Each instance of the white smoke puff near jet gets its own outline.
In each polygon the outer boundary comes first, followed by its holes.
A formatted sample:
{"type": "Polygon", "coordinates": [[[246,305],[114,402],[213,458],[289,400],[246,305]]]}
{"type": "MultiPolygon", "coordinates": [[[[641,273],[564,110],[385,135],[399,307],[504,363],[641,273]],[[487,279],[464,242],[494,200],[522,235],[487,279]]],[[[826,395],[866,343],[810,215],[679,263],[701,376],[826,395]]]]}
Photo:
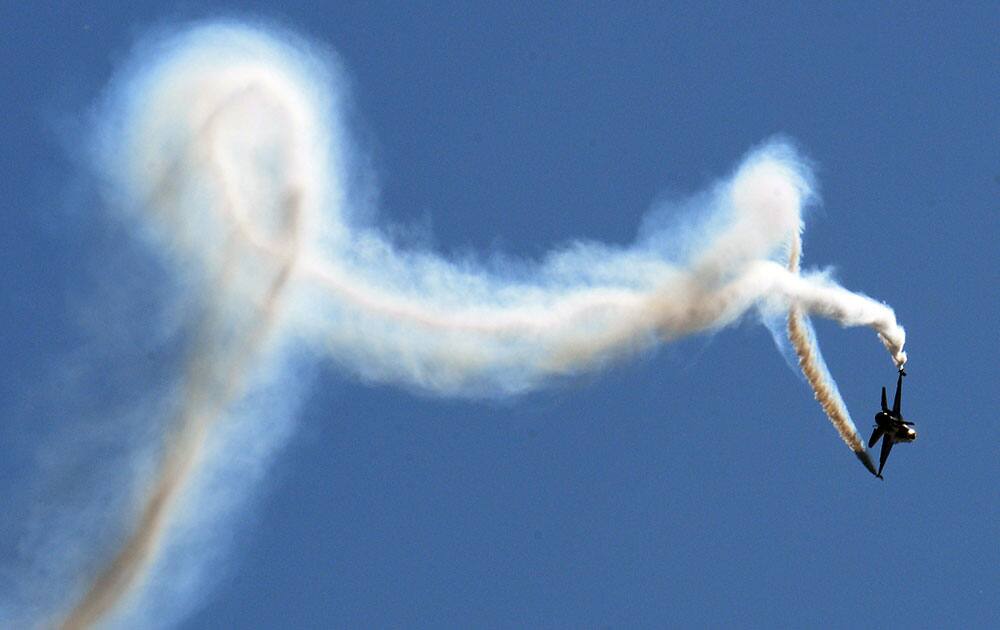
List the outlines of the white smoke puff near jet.
{"type": "Polygon", "coordinates": [[[657,343],[727,326],[752,309],[788,309],[788,335],[806,378],[840,436],[874,474],[866,449],[821,359],[805,317],[815,313],[846,325],[873,327],[899,367],[905,363],[904,333],[888,306],[842,287],[823,275],[799,273],[801,210],[811,197],[810,174],[791,148],[777,141],[752,152],[729,179],[717,185],[707,208],[717,219],[689,237],[692,251],[682,262],[671,261],[647,241],[622,250],[583,242],[552,254],[534,267],[534,281],[514,279],[501,271],[456,264],[430,251],[402,251],[376,233],[353,228],[344,187],[348,149],[337,109],[345,97],[337,74],[302,40],[231,22],[197,26],[159,42],[152,59],[141,55],[114,87],[104,109],[102,168],[116,193],[115,200],[151,229],[180,266],[204,287],[205,309],[184,374],[172,439],[142,501],[130,534],[96,574],[86,577],[59,625],[84,629],[100,621],[145,584],[176,518],[178,500],[207,457],[225,457],[204,447],[213,424],[246,394],[250,375],[272,360],[272,347],[289,343],[307,344],[368,379],[405,384],[443,395],[506,395],[540,387],[553,377],[588,370],[657,343]]]}

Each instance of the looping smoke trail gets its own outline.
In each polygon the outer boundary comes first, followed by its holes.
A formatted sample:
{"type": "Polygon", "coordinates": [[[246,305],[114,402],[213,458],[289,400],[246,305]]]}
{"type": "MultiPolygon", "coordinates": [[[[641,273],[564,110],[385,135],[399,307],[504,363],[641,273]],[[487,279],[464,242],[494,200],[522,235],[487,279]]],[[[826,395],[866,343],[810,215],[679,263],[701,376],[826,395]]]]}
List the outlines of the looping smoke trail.
{"type": "Polygon", "coordinates": [[[92,582],[84,597],[62,622],[63,629],[88,628],[99,620],[142,580],[143,574],[155,557],[174,503],[199,462],[209,426],[242,391],[247,373],[266,343],[280,310],[283,294],[299,253],[301,195],[292,177],[278,177],[271,190],[275,206],[270,217],[275,235],[268,257],[260,257],[254,236],[242,232],[238,215],[252,208],[241,192],[241,179],[255,170],[241,172],[233,162],[239,157],[220,139],[226,132],[226,117],[239,117],[246,102],[258,100],[270,117],[269,123],[288,135],[281,139],[294,147],[298,129],[280,119],[285,112],[279,99],[269,103],[270,95],[256,90],[252,81],[191,117],[194,142],[188,151],[181,151],[158,178],[151,180],[151,194],[142,201],[152,214],[177,218],[181,210],[177,178],[180,168],[206,171],[217,188],[218,202],[210,208],[221,215],[225,229],[216,268],[207,270],[207,290],[211,292],[187,364],[182,397],[167,452],[151,485],[131,535],[92,582]]]}
{"type": "Polygon", "coordinates": [[[662,232],[626,250],[582,242],[550,256],[529,274],[448,261],[430,252],[401,251],[378,234],[350,225],[351,206],[344,184],[346,144],[335,110],[343,91],[335,75],[306,44],[237,24],[213,24],[192,29],[156,48],[156,60],[142,65],[107,112],[112,139],[104,158],[121,204],[135,210],[184,269],[202,281],[205,309],[186,367],[184,386],[166,455],[139,507],[131,535],[94,578],[61,626],[82,629],[100,620],[143,583],[170,527],[173,507],[199,465],[211,424],[245,393],[250,373],[269,360],[268,345],[282,336],[327,352],[330,357],[363,378],[401,383],[448,395],[504,395],[539,387],[555,376],[577,373],[663,341],[725,327],[753,308],[789,310],[788,333],[806,377],[838,432],[857,454],[865,449],[822,363],[804,317],[809,312],[849,325],[873,327],[899,365],[905,361],[903,332],[889,307],[843,288],[824,276],[798,273],[800,211],[811,196],[810,175],[791,148],[775,142],[752,153],[728,180],[716,185],[705,208],[713,220],[678,243],[691,253],[679,260],[669,260],[661,244],[671,238],[662,232]],[[788,268],[774,260],[785,249],[790,250],[788,268]]]}

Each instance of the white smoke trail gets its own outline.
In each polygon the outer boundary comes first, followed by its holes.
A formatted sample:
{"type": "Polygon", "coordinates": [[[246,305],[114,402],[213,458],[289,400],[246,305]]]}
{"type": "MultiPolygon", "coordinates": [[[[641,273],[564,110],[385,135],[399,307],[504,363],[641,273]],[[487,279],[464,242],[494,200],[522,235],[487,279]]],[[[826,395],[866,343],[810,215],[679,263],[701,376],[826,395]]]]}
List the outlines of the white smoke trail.
{"type": "Polygon", "coordinates": [[[90,577],[61,623],[64,628],[83,628],[98,622],[142,585],[170,527],[178,498],[199,468],[205,438],[213,423],[246,391],[249,375],[276,344],[292,340],[325,349],[330,357],[363,378],[404,384],[447,395],[502,395],[534,389],[553,377],[576,373],[660,342],[729,325],[751,309],[790,309],[788,331],[805,373],[832,422],[855,452],[865,452],[805,327],[805,312],[875,329],[897,363],[905,362],[903,331],[888,306],[842,288],[824,276],[798,274],[800,211],[811,195],[808,171],[789,147],[775,142],[751,154],[728,180],[715,187],[704,210],[714,218],[683,242],[689,252],[681,261],[658,249],[656,236],[625,250],[581,242],[552,255],[527,274],[446,260],[430,252],[402,251],[376,233],[353,226],[345,187],[347,142],[338,120],[338,78],[304,42],[228,22],[197,27],[160,43],[116,89],[106,115],[104,164],[119,203],[135,212],[182,266],[201,279],[206,310],[187,364],[182,398],[165,457],[139,508],[129,537],[98,574],[90,577]],[[777,260],[790,251],[788,269],[777,260]]]}
{"type": "MultiPolygon", "coordinates": [[[[787,320],[787,332],[802,372],[827,416],[841,437],[862,463],[873,474],[877,474],[876,469],[840,395],[834,382],[827,369],[815,340],[815,336],[799,304],[793,303],[789,309],[787,320]]],[[[880,338],[893,355],[894,360],[901,369],[907,358],[902,348],[904,340],[902,328],[898,327],[895,344],[883,332],[878,333],[880,338]]],[[[798,273],[801,250],[801,240],[797,231],[793,236],[789,252],[788,267],[791,272],[798,273]]]]}

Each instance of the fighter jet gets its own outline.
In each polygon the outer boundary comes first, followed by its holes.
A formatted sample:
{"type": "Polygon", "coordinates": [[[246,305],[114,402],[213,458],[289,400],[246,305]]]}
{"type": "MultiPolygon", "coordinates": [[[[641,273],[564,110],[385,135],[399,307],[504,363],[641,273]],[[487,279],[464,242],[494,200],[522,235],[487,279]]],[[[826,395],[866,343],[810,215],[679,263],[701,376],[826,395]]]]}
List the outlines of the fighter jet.
{"type": "Polygon", "coordinates": [[[902,379],[907,373],[900,367],[892,411],[887,407],[886,388],[882,386],[881,402],[882,410],[875,415],[876,424],[867,446],[871,449],[881,437],[883,441],[880,456],[880,465],[876,476],[882,480],[882,470],[894,443],[899,442],[913,442],[917,436],[916,430],[912,428],[914,423],[906,421],[900,413],[902,379]]]}

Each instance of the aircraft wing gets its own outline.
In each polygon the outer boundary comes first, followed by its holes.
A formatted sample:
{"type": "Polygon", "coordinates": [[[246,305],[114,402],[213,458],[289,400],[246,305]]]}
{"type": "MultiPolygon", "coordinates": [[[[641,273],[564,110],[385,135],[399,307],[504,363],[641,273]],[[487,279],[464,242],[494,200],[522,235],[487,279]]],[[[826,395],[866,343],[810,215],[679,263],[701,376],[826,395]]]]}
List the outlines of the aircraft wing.
{"type": "Polygon", "coordinates": [[[900,418],[901,393],[902,385],[903,373],[901,370],[898,377],[898,379],[894,399],[892,413],[896,418],[900,418]]]}
{"type": "Polygon", "coordinates": [[[885,436],[881,448],[880,459],[879,474],[881,474],[882,469],[884,466],[894,443],[891,434],[885,436]]]}
{"type": "Polygon", "coordinates": [[[882,436],[884,432],[883,428],[877,425],[874,429],[868,442],[868,447],[870,448],[874,446],[882,436]]]}

